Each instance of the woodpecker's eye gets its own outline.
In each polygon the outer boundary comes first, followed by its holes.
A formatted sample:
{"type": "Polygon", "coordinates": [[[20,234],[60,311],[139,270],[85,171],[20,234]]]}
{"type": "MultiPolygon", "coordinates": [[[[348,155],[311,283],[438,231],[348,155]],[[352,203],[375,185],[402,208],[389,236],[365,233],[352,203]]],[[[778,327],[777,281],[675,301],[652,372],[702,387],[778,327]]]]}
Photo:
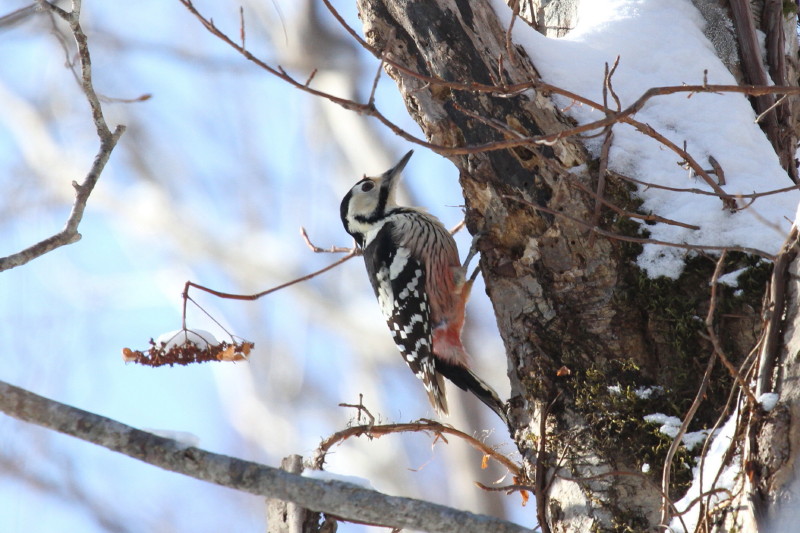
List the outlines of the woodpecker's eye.
{"type": "Polygon", "coordinates": [[[375,184],[371,181],[365,181],[361,186],[361,191],[363,192],[367,192],[373,189],[375,184]]]}

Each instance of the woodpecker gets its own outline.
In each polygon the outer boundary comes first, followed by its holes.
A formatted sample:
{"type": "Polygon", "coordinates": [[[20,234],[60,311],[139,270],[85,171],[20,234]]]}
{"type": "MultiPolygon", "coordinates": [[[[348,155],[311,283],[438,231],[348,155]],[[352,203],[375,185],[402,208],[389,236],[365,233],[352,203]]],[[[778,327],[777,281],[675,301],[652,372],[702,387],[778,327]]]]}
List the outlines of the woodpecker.
{"type": "Polygon", "coordinates": [[[362,250],[369,278],[396,345],[413,373],[422,381],[431,404],[439,414],[448,414],[444,376],[457,386],[472,393],[508,424],[503,404],[494,390],[469,369],[469,357],[461,341],[466,306],[473,280],[466,278],[466,267],[461,266],[456,244],[452,236],[437,218],[418,208],[398,206],[394,198],[401,172],[414,152],[410,150],[394,167],[377,177],[365,177],[356,183],[341,201],[340,212],[344,227],[362,250]]]}

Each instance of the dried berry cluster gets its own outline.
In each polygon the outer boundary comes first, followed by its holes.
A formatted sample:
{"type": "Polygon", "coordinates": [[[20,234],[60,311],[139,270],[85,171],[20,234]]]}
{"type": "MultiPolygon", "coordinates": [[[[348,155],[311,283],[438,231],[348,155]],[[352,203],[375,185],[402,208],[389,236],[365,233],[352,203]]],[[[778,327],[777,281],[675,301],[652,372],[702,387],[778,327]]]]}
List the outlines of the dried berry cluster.
{"type": "Polygon", "coordinates": [[[139,351],[123,348],[122,353],[124,362],[133,362],[143,365],[156,367],[166,365],[187,365],[193,363],[201,363],[211,361],[237,361],[246,360],[254,345],[250,342],[230,343],[223,341],[218,344],[201,347],[189,340],[182,344],[168,346],[164,341],[157,344],[154,340],[150,339],[150,348],[146,351],[139,351]]]}

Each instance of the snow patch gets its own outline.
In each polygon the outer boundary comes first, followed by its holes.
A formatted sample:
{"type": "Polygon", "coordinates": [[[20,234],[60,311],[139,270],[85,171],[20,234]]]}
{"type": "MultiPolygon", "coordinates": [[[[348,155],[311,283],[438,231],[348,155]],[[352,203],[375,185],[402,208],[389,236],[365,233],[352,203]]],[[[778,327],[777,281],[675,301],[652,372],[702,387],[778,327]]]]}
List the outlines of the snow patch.
{"type": "Polygon", "coordinates": [[[375,490],[371,483],[368,479],[355,476],[336,474],[328,471],[320,470],[307,470],[302,473],[303,478],[304,477],[325,481],[336,481],[349,483],[366,489],[375,490]]]}
{"type": "Polygon", "coordinates": [[[198,447],[200,444],[200,438],[192,433],[183,431],[170,430],[146,428],[141,429],[160,437],[174,440],[179,444],[181,449],[192,447],[198,447]]]}
{"type": "MultiPolygon", "coordinates": [[[[643,417],[645,421],[649,423],[660,424],[659,431],[670,438],[674,438],[678,435],[682,422],[678,417],[670,416],[660,413],[654,413],[643,417]]],[[[681,439],[682,444],[690,451],[703,444],[708,436],[709,430],[700,430],[692,432],[686,432],[681,439]]]]}
{"type": "MultiPolygon", "coordinates": [[[[580,3],[576,27],[561,39],[547,38],[521,22],[514,25],[513,40],[524,47],[546,82],[601,103],[605,64],[621,58],[611,84],[625,109],[651,87],[703,84],[705,78],[709,84],[735,84],[735,80],[717,56],[703,32],[705,21],[689,0],[595,0],[580,3]]],[[[792,185],[767,138],[755,122],[755,114],[744,94],[678,93],[649,99],[633,118],[650,126],[681,148],[685,141],[687,150],[704,170],[712,167],[708,158],[713,157],[724,170],[726,184],[721,187],[732,196],[779,189],[792,185]]],[[[800,198],[798,191],[759,197],[747,208],[732,214],[716,196],[638,186],[643,210],[698,227],[694,229],[662,223],[645,226],[653,240],[699,245],[751,247],[775,255],[783,241],[796,212],[800,198]]],[[[676,153],[625,123],[613,126],[614,138],[610,153],[609,169],[642,181],[674,188],[713,191],[706,182],[688,172],[676,153]]],[[[685,258],[693,252],[680,248],[646,243],[636,263],[652,277],[678,277],[683,271],[685,258]]],[[[555,102],[582,125],[605,117],[603,112],[556,95],[555,102]]],[[[492,0],[495,12],[507,27],[512,13],[502,0],[492,0]]],[[[587,139],[587,147],[598,155],[603,138],[587,139]]]]}
{"type": "Polygon", "coordinates": [[[678,417],[670,416],[660,413],[656,413],[644,416],[644,420],[649,423],[660,424],[659,431],[664,434],[672,438],[677,436],[682,421],[678,417]]]}
{"type": "Polygon", "coordinates": [[[213,334],[207,331],[198,329],[192,330],[185,330],[181,329],[165,333],[161,335],[155,340],[156,346],[160,347],[163,342],[165,345],[164,349],[168,350],[177,346],[181,346],[190,342],[194,343],[199,349],[206,349],[211,345],[216,345],[220,344],[213,334]]]}
{"type": "Polygon", "coordinates": [[[639,387],[633,392],[637,397],[641,399],[649,399],[654,395],[658,395],[663,393],[663,387],[659,386],[651,386],[649,387],[639,387]]]}
{"type": "Polygon", "coordinates": [[[725,285],[732,287],[738,287],[738,277],[750,267],[745,267],[723,275],[717,278],[717,283],[725,285]]]}
{"type": "MultiPolygon", "coordinates": [[[[705,458],[697,467],[693,468],[693,483],[683,498],[674,504],[679,512],[689,511],[682,515],[683,523],[678,517],[671,519],[670,530],[676,533],[694,532],[698,521],[700,508],[700,494],[709,493],[712,488],[733,490],[737,476],[740,471],[740,460],[738,456],[734,458],[731,465],[723,468],[725,457],[735,434],[738,412],[734,412],[712,440],[705,458]],[[701,466],[703,475],[699,476],[701,466]],[[682,527],[685,522],[687,530],[682,527]],[[690,505],[694,506],[690,509],[686,509],[690,505]],[[718,479],[717,474],[722,469],[718,479]]],[[[728,498],[728,492],[716,492],[708,495],[708,504],[712,508],[722,500],[728,498]]]]}
{"type": "Polygon", "coordinates": [[[772,410],[776,405],[779,399],[779,395],[775,393],[764,393],[759,396],[758,401],[761,405],[764,410],[768,412],[772,410]]]}
{"type": "MultiPolygon", "coordinates": [[[[641,399],[648,399],[655,395],[661,394],[664,389],[660,386],[651,386],[647,387],[643,386],[635,389],[632,394],[641,399]]],[[[611,385],[606,388],[610,395],[622,395],[622,390],[621,385],[617,384],[618,385],[611,385]]]]}

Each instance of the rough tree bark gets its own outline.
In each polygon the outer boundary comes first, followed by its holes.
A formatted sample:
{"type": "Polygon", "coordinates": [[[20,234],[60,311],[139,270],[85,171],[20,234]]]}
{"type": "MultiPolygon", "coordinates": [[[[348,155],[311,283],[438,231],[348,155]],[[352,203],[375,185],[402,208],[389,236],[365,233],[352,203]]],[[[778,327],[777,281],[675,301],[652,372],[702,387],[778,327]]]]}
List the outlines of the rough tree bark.
{"type": "MultiPolygon", "coordinates": [[[[542,531],[650,531],[658,529],[662,516],[661,470],[640,474],[643,462],[659,465],[665,460],[665,444],[641,423],[641,415],[658,409],[683,418],[701,384],[702,375],[714,349],[694,317],[705,316],[710,306],[709,282],[716,264],[707,258],[694,258],[679,281],[649,280],[631,264],[639,247],[594,236],[581,221],[591,221],[595,200],[574,186],[575,181],[592,190],[597,186],[597,163],[578,141],[566,138],[551,145],[533,145],[493,151],[443,150],[460,171],[470,233],[480,235],[481,267],[506,349],[512,390],[512,434],[524,459],[528,483],[534,487],[542,531]],[[606,390],[611,382],[632,386],[658,385],[667,392],[654,404],[631,396],[624,405],[606,390]]],[[[358,0],[366,40],[402,69],[387,65],[410,111],[431,143],[449,148],[474,147],[504,139],[498,124],[530,137],[565,130],[570,124],[543,92],[530,90],[510,97],[460,86],[472,82],[489,85],[523,83],[538,78],[535,67],[521,49],[507,46],[507,33],[487,3],[458,0],[358,0]]],[[[727,298],[723,289],[715,324],[728,358],[738,366],[754,348],[761,328],[760,303],[769,268],[753,269],[753,283],[743,298],[727,298]]],[[[716,369],[695,420],[700,427],[711,427],[722,414],[733,382],[728,371],[716,369]]],[[[543,33],[547,13],[572,13],[555,9],[559,2],[521,2],[521,12],[543,33]]],[[[678,497],[688,484],[688,469],[679,469],[692,455],[679,453],[674,456],[669,496],[678,497]]],[[[605,194],[619,204],[635,210],[629,187],[609,179],[605,194]]],[[[600,226],[620,233],[637,234],[637,225],[608,213],[600,219],[600,226]]],[[[782,150],[793,153],[796,125],[779,127],[782,150]]],[[[729,254],[725,266],[755,264],[742,254],[729,254]]],[[[785,160],[794,178],[794,162],[785,160]]]]}
{"type": "Polygon", "coordinates": [[[798,233],[796,228],[789,236],[776,262],[765,307],[773,318],[772,328],[768,327],[766,337],[760,351],[760,372],[756,390],[757,394],[776,393],[780,395],[780,403],[768,413],[757,408],[750,411],[747,420],[747,437],[742,446],[743,459],[748,475],[741,480],[741,492],[737,502],[742,509],[742,531],[791,531],[796,529],[798,514],[798,478],[795,469],[800,441],[800,367],[797,360],[800,353],[800,263],[798,259],[798,233]]]}

